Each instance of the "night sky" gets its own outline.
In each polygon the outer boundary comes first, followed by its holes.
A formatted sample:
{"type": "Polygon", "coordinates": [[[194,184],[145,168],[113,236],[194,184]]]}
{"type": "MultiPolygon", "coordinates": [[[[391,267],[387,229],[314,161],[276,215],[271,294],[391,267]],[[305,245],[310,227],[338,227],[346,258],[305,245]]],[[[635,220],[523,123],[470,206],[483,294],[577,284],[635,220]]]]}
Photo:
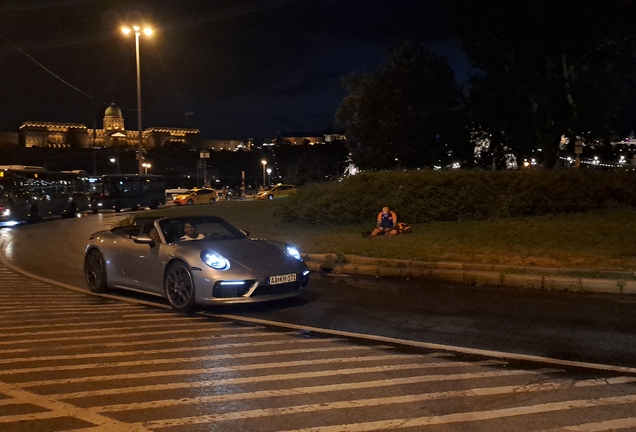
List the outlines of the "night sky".
{"type": "Polygon", "coordinates": [[[466,81],[469,71],[467,61],[449,30],[449,20],[439,0],[156,0],[149,1],[98,0],[0,0],[0,131],[16,131],[21,123],[28,120],[76,122],[101,128],[104,109],[112,101],[123,109],[127,129],[136,129],[136,84],[134,35],[124,36],[120,31],[121,25],[142,22],[154,27],[154,36],[141,39],[143,126],[198,127],[208,139],[272,138],[280,131],[304,133],[324,131],[331,126],[331,119],[345,93],[341,85],[341,78],[353,71],[373,71],[386,61],[389,50],[407,39],[420,41],[436,52],[447,56],[460,82],[466,81]],[[68,83],[64,83],[38,65],[35,60],[68,83]]]}

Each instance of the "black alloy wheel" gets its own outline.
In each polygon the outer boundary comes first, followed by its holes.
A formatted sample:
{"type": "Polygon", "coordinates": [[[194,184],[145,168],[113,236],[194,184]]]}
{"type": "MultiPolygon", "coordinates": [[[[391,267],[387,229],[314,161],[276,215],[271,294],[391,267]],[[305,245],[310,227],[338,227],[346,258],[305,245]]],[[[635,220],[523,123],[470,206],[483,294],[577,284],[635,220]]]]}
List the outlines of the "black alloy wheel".
{"type": "Polygon", "coordinates": [[[164,289],[166,297],[173,309],[185,313],[193,311],[195,307],[195,290],[193,278],[188,265],[182,261],[175,261],[168,266],[164,280],[164,289]]]}
{"type": "Polygon", "coordinates": [[[103,256],[97,249],[92,249],[85,255],[84,266],[85,279],[88,287],[92,292],[101,293],[108,291],[107,278],[105,264],[103,256]]]}

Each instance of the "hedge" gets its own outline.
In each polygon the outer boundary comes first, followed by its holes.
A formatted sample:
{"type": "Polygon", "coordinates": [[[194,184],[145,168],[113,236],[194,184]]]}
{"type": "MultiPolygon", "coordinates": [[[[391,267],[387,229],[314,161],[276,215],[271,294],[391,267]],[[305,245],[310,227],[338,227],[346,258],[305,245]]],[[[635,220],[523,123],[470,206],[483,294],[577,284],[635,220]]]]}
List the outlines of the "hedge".
{"type": "Polygon", "coordinates": [[[400,220],[410,223],[420,223],[438,221],[480,220],[555,213],[581,212],[611,206],[636,206],[636,171],[611,172],[566,170],[554,171],[526,171],[504,172],[478,171],[397,171],[361,173],[338,182],[307,185],[286,200],[279,213],[286,221],[300,221],[323,225],[332,225],[367,222],[375,217],[383,206],[389,206],[396,211],[400,220]]]}

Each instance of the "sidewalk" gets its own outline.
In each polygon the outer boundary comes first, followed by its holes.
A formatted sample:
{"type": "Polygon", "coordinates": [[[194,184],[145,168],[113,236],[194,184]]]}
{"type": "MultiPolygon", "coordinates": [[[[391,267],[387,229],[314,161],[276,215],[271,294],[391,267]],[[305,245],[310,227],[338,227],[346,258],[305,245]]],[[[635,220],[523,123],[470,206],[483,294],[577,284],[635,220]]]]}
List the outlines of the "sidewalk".
{"type": "Polygon", "coordinates": [[[497,265],[475,264],[456,262],[430,262],[375,258],[352,255],[320,254],[304,254],[304,258],[310,270],[341,274],[417,279],[433,279],[479,285],[502,286],[515,288],[562,291],[622,294],[636,294],[636,272],[622,271],[605,271],[534,267],[520,267],[497,265]]]}

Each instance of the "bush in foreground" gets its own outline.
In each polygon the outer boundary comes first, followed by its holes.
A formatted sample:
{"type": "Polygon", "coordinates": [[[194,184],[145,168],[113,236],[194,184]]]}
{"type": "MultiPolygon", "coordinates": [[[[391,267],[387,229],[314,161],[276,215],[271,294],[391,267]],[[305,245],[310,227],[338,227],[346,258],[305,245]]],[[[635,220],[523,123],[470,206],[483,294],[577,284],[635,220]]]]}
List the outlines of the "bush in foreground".
{"type": "Polygon", "coordinates": [[[411,223],[441,221],[480,220],[542,214],[580,212],[617,205],[636,206],[636,172],[592,172],[567,170],[561,171],[528,171],[506,172],[460,171],[441,172],[431,171],[408,171],[370,172],[362,173],[339,182],[308,185],[287,199],[279,214],[286,220],[332,225],[367,222],[375,217],[383,206],[389,206],[397,212],[400,220],[411,223]]]}

